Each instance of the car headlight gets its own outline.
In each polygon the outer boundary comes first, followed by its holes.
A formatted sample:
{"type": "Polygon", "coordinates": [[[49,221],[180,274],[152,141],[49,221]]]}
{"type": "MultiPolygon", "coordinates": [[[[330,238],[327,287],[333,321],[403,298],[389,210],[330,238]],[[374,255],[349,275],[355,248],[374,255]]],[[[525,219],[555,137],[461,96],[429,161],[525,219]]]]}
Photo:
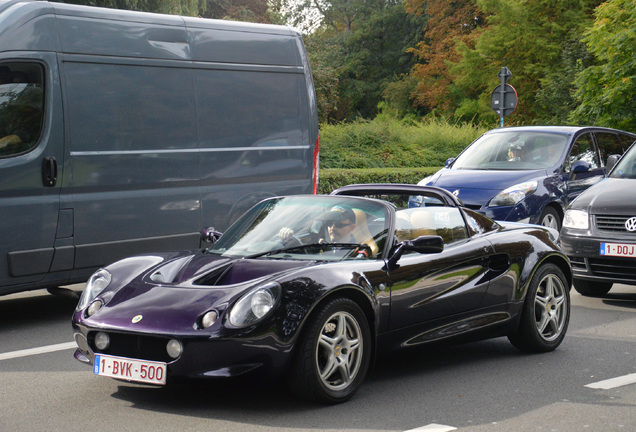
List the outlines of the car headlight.
{"type": "Polygon", "coordinates": [[[100,269],[89,278],[84,288],[77,307],[77,310],[82,310],[111,283],[111,275],[106,269],[100,269]]]}
{"type": "Polygon", "coordinates": [[[515,205],[519,202],[535,192],[538,185],[537,181],[529,181],[512,186],[502,191],[491,200],[488,205],[492,207],[501,206],[510,206],[515,205]]]}
{"type": "Polygon", "coordinates": [[[589,215],[586,211],[578,210],[572,210],[570,209],[565,212],[563,223],[563,227],[585,230],[589,229],[589,215]]]}
{"type": "Polygon", "coordinates": [[[243,327],[251,325],[257,322],[266,316],[273,309],[281,295],[281,287],[278,283],[270,282],[251,291],[238,300],[238,301],[231,309],[229,315],[229,320],[232,325],[238,327],[243,327]]]}

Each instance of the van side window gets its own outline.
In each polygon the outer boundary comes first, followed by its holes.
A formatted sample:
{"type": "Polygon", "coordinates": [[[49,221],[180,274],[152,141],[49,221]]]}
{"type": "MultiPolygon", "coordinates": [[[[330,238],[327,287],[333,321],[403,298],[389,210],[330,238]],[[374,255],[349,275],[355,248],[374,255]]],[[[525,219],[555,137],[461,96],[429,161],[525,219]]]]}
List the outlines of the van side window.
{"type": "Polygon", "coordinates": [[[586,133],[577,138],[571,149],[570,154],[566,162],[565,171],[569,172],[574,163],[581,160],[587,162],[591,165],[591,169],[599,168],[600,166],[598,156],[596,152],[593,140],[591,135],[586,133]]]}
{"type": "Polygon", "coordinates": [[[601,157],[601,161],[604,165],[610,155],[615,154],[622,155],[626,148],[622,148],[618,135],[613,133],[603,132],[597,132],[595,133],[597,140],[601,157]]]}
{"type": "Polygon", "coordinates": [[[42,129],[43,111],[44,107],[43,74],[42,67],[34,63],[0,63],[0,157],[7,157],[22,154],[33,148],[38,141],[42,129]]]}

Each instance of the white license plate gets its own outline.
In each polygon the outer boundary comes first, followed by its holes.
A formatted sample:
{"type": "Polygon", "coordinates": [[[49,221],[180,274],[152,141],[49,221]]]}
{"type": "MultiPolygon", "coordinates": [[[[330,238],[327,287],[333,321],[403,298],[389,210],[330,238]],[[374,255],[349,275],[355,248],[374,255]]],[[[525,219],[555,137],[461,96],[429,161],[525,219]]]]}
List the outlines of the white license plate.
{"type": "Polygon", "coordinates": [[[600,255],[605,256],[630,257],[636,258],[636,244],[609,243],[600,243],[600,255]]]}
{"type": "Polygon", "coordinates": [[[166,383],[166,374],[167,368],[166,363],[141,360],[99,354],[95,354],[94,373],[96,375],[109,377],[144,383],[163,385],[166,383]]]}

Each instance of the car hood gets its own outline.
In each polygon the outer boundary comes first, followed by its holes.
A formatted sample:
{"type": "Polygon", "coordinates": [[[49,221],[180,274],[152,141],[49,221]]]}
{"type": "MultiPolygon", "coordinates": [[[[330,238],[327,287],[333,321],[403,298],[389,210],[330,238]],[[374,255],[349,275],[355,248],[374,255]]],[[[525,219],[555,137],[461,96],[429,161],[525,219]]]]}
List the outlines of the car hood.
{"type": "Polygon", "coordinates": [[[132,257],[107,267],[112,275],[111,286],[98,296],[105,304],[95,315],[84,319],[86,324],[97,327],[134,332],[171,334],[198,333],[195,327],[196,320],[213,307],[221,312],[244,293],[275,278],[279,279],[299,268],[317,265],[316,261],[291,261],[260,259],[235,259],[200,252],[192,253],[132,257]],[[129,273],[136,261],[140,265],[131,281],[129,273]],[[148,267],[151,258],[162,262],[148,267]]]}
{"type": "Polygon", "coordinates": [[[636,187],[636,180],[632,179],[607,178],[587,189],[571,204],[570,208],[577,209],[588,209],[590,213],[597,214],[602,214],[625,215],[631,216],[636,215],[636,201],[627,199],[625,197],[633,196],[633,192],[636,187]]]}
{"type": "Polygon", "coordinates": [[[490,199],[503,190],[509,187],[522,182],[546,176],[546,170],[514,171],[474,170],[456,169],[445,169],[439,171],[425,182],[427,185],[431,185],[443,188],[448,190],[455,194],[465,204],[478,204],[483,205],[487,204],[490,199]]]}

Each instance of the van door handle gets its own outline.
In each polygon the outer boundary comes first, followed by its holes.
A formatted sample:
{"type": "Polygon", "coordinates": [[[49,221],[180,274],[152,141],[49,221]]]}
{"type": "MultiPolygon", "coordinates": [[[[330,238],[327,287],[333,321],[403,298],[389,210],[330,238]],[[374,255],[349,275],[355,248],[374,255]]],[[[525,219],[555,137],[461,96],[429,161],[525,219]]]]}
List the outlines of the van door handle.
{"type": "Polygon", "coordinates": [[[55,187],[57,180],[57,163],[55,157],[47,157],[43,159],[42,168],[42,175],[43,185],[46,187],[55,187]]]}

